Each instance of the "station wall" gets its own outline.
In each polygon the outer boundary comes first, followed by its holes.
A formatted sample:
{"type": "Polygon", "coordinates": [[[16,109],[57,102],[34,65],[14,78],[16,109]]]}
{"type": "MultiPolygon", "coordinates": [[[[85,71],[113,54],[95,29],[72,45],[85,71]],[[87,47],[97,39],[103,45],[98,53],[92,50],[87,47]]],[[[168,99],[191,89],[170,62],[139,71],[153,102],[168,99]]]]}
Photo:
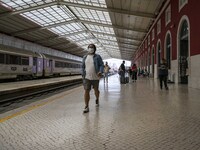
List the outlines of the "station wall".
{"type": "Polygon", "coordinates": [[[133,62],[137,63],[140,68],[146,69],[150,72],[151,76],[156,79],[158,78],[158,74],[159,58],[166,58],[165,59],[169,58],[170,67],[169,70],[169,80],[170,80],[176,83],[183,83],[188,84],[189,87],[198,88],[200,89],[200,70],[198,66],[200,63],[200,44],[199,40],[200,32],[200,21],[199,16],[200,10],[199,8],[200,4],[200,0],[167,0],[162,8],[161,7],[160,13],[157,17],[137,52],[133,61],[133,62]],[[182,74],[187,75],[187,81],[182,82],[182,74]],[[183,62],[187,62],[186,69],[183,69],[183,62]],[[159,50],[160,52],[160,57],[159,56],[159,50]],[[170,51],[167,53],[168,49],[170,51]]]}

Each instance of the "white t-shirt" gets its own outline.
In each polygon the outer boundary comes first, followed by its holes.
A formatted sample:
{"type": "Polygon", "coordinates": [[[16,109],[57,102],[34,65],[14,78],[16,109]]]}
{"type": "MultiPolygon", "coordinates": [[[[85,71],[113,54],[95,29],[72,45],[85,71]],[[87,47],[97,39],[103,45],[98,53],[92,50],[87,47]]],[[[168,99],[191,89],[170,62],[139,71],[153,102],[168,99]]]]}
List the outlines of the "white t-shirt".
{"type": "Polygon", "coordinates": [[[99,78],[96,73],[94,63],[93,56],[95,55],[87,55],[87,57],[85,61],[85,66],[86,74],[85,78],[91,80],[99,80],[99,78]]]}

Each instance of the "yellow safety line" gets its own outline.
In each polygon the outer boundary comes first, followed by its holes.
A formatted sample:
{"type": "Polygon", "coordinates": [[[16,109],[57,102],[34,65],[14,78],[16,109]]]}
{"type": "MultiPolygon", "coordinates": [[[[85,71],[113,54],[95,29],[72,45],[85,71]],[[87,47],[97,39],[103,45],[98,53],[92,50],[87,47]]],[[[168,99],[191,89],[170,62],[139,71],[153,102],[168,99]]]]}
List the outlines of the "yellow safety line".
{"type": "MultiPolygon", "coordinates": [[[[2,123],[8,120],[18,116],[26,113],[39,107],[43,106],[52,102],[59,99],[60,98],[65,96],[74,92],[76,90],[74,90],[68,93],[57,97],[53,99],[50,99],[49,101],[39,104],[32,106],[24,110],[18,112],[9,116],[3,117],[5,118],[0,118],[0,123],[2,123]]],[[[78,89],[77,87],[76,89],[78,89]]]]}

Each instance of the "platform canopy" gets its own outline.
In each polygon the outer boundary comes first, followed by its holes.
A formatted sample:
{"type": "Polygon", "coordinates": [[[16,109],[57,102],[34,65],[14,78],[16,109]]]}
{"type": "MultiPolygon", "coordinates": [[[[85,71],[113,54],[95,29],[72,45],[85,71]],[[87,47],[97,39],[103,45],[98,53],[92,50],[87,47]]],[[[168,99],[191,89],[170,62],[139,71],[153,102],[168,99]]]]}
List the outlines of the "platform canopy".
{"type": "Polygon", "coordinates": [[[97,51],[104,59],[111,58],[115,58],[128,60],[132,60],[135,52],[137,50],[148,31],[148,30],[155,19],[159,11],[165,0],[0,0],[0,32],[36,43],[48,47],[76,55],[81,57],[87,53],[87,48],[88,44],[93,43],[97,45],[97,51]]]}

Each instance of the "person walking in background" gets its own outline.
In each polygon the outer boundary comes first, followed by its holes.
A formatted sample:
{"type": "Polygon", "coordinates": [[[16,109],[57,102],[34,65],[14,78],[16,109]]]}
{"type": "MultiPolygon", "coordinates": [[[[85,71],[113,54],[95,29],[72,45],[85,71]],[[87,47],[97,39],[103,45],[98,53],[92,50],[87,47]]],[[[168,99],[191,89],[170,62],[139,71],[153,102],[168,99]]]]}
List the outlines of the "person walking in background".
{"type": "Polygon", "coordinates": [[[129,67],[128,72],[129,72],[129,76],[132,77],[132,69],[133,68],[129,67]]]}
{"type": "Polygon", "coordinates": [[[84,87],[85,92],[84,97],[85,103],[85,107],[83,111],[83,113],[85,113],[89,112],[89,107],[90,93],[91,87],[93,87],[96,98],[96,105],[98,108],[99,104],[99,80],[101,77],[104,70],[104,64],[102,60],[101,56],[95,53],[96,51],[96,46],[93,44],[89,44],[88,49],[88,54],[83,57],[82,66],[83,85],[84,87]]]}
{"type": "Polygon", "coordinates": [[[133,82],[136,82],[137,78],[137,68],[136,64],[133,64],[132,69],[131,67],[132,71],[132,78],[133,82]]]}
{"type": "Polygon", "coordinates": [[[125,84],[125,61],[123,60],[122,64],[120,66],[120,80],[121,84],[125,84]]]}
{"type": "Polygon", "coordinates": [[[106,62],[104,66],[104,84],[105,82],[108,83],[108,74],[110,69],[111,69],[108,64],[108,62],[106,62]]]}
{"type": "Polygon", "coordinates": [[[162,91],[163,83],[164,82],[165,89],[168,90],[167,82],[168,72],[168,67],[165,59],[163,58],[159,67],[159,76],[160,84],[160,88],[162,91]]]}

